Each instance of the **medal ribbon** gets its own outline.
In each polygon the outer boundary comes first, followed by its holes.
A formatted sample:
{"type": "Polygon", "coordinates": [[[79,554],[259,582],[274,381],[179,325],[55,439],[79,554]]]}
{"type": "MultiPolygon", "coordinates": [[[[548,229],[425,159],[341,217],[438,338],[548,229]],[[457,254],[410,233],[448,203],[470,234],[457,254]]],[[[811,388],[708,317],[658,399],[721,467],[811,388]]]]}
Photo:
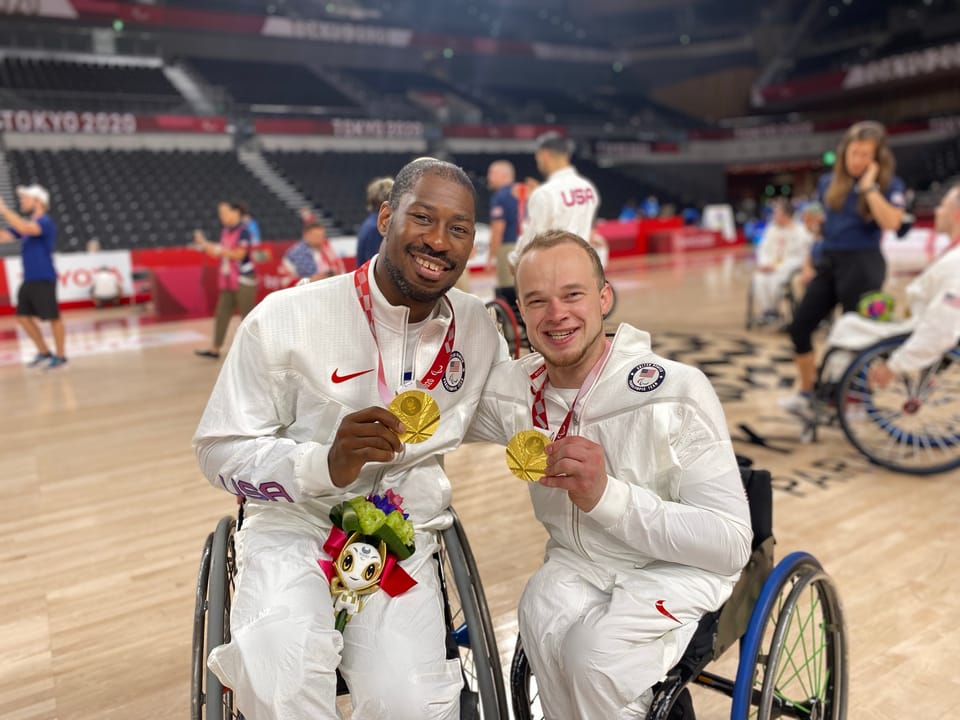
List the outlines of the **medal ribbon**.
{"type": "MultiPolygon", "coordinates": [[[[369,276],[370,260],[354,272],[354,284],[358,299],[366,318],[378,352],[378,364],[377,373],[379,393],[385,405],[389,404],[394,396],[386,382],[382,357],[376,332],[372,310],[372,296],[370,291],[369,276]]],[[[455,319],[452,303],[444,296],[443,300],[447,303],[451,313],[451,321],[443,342],[434,361],[429,369],[418,383],[431,391],[438,384],[444,375],[453,349],[455,337],[455,319]]]]}
{"type": "MultiPolygon", "coordinates": [[[[604,352],[587,375],[576,396],[569,410],[552,440],[560,440],[567,435],[570,423],[578,403],[585,396],[596,381],[603,365],[610,351],[611,346],[609,341],[605,340],[604,352]]],[[[531,389],[534,399],[531,409],[532,420],[535,427],[545,430],[549,430],[544,395],[544,391],[548,383],[548,377],[545,377],[539,388],[534,388],[534,381],[546,371],[546,365],[542,364],[530,375],[531,389]]]]}

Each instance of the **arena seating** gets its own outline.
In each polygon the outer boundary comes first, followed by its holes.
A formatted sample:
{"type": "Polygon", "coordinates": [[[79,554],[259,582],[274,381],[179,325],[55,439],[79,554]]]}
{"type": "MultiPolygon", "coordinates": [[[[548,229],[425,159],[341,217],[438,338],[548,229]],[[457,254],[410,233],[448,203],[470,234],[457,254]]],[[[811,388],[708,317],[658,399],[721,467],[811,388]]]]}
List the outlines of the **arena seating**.
{"type": "Polygon", "coordinates": [[[185,108],[186,102],[169,81],[160,67],[135,65],[131,66],[16,57],[4,57],[0,63],[0,88],[10,91],[7,96],[16,106],[23,107],[85,111],[123,111],[168,112],[185,108]]]}
{"type": "Polygon", "coordinates": [[[272,63],[192,57],[185,59],[208,83],[225,88],[236,102],[247,105],[265,105],[323,107],[342,113],[357,114],[360,110],[352,100],[304,66],[290,63],[272,63]]]}
{"type": "Polygon", "coordinates": [[[220,237],[215,205],[223,198],[246,201],[260,224],[264,239],[296,239],[300,233],[300,221],[295,210],[287,207],[274,195],[231,152],[145,151],[87,151],[75,150],[37,151],[9,150],[7,156],[14,185],[41,180],[51,193],[51,214],[59,226],[58,247],[61,251],[82,250],[90,239],[99,239],[102,249],[177,246],[191,244],[193,228],[202,228],[210,238],[220,237]]]}
{"type": "Polygon", "coordinates": [[[346,233],[354,233],[368,213],[366,206],[366,186],[374,177],[385,176],[394,177],[401,167],[413,158],[410,153],[363,152],[319,153],[298,151],[265,153],[272,166],[313,203],[331,216],[341,230],[346,233]]]}

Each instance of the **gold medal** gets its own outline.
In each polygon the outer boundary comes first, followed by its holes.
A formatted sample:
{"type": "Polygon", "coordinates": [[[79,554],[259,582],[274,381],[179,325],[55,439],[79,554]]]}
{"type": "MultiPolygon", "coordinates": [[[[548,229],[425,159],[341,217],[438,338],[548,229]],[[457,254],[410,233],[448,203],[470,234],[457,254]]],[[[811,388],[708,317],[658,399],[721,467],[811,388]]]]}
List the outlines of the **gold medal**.
{"type": "Polygon", "coordinates": [[[506,459],[509,470],[518,478],[531,482],[536,482],[544,475],[547,459],[545,448],[551,441],[546,435],[536,430],[524,430],[516,433],[509,441],[506,447],[506,459]]]}
{"type": "Polygon", "coordinates": [[[406,428],[406,432],[399,435],[399,439],[405,443],[418,443],[423,442],[432,437],[438,425],[440,417],[440,411],[436,402],[428,393],[418,390],[411,390],[398,394],[390,403],[387,409],[400,420],[406,428]]]}

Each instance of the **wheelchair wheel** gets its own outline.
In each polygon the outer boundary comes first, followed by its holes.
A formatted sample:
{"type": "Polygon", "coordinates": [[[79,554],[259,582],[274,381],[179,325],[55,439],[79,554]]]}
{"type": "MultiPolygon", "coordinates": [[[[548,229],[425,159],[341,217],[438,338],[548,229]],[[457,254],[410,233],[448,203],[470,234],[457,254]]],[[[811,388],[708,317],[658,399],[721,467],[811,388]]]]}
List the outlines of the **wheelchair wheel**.
{"type": "Polygon", "coordinates": [[[606,284],[610,287],[611,295],[612,300],[610,308],[603,316],[604,320],[608,319],[614,312],[616,308],[617,304],[617,296],[616,291],[613,285],[608,280],[606,284]]]}
{"type": "Polygon", "coordinates": [[[509,717],[500,661],[492,622],[475,561],[462,526],[452,508],[453,524],[442,531],[442,549],[440,553],[440,580],[446,599],[449,650],[452,657],[459,656],[464,683],[461,693],[460,720],[505,720],[509,717]]]}
{"type": "Polygon", "coordinates": [[[521,638],[518,636],[511,665],[510,680],[513,717],[517,720],[542,720],[544,716],[540,703],[538,688],[527,657],[523,648],[521,638]]]}
{"type": "Polygon", "coordinates": [[[220,520],[214,533],[208,536],[202,555],[198,580],[194,622],[192,662],[191,720],[235,720],[242,717],[233,709],[232,691],[222,686],[215,674],[206,667],[207,656],[212,649],[230,641],[229,619],[235,569],[235,559],[233,539],[235,528],[235,519],[228,516],[220,520]]]}
{"type": "Polygon", "coordinates": [[[752,276],[748,285],[748,292],[746,306],[745,329],[749,330],[753,328],[756,323],[756,319],[754,311],[755,299],[755,294],[752,276]]]}
{"type": "Polygon", "coordinates": [[[507,302],[499,297],[486,303],[487,310],[498,329],[505,339],[508,349],[513,359],[519,359],[521,348],[521,331],[517,317],[507,302]]]}
{"type": "Polygon", "coordinates": [[[784,716],[825,720],[845,720],[848,675],[845,627],[837,591],[817,560],[807,553],[795,552],[783,559],[767,579],[752,612],[747,631],[741,643],[739,664],[733,692],[731,720],[766,720],[784,716]]]}
{"type": "Polygon", "coordinates": [[[913,377],[899,377],[885,388],[869,387],[868,377],[871,366],[886,359],[909,336],[900,336],[884,340],[868,348],[855,358],[841,379],[838,394],[838,416],[842,429],[851,443],[873,463],[897,472],[922,475],[944,472],[960,466],[960,348],[952,349],[931,367],[913,377]]]}

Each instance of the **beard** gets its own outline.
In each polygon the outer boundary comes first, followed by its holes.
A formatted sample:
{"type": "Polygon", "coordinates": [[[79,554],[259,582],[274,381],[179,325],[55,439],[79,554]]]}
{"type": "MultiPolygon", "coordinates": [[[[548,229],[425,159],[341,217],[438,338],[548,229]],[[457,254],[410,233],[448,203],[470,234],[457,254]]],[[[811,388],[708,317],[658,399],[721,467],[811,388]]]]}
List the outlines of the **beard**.
{"type": "Polygon", "coordinates": [[[604,333],[602,326],[588,342],[587,341],[578,353],[565,357],[554,356],[552,352],[548,353],[541,349],[537,349],[544,358],[546,362],[555,367],[559,368],[574,367],[581,363],[595,345],[597,341],[604,333]]]}
{"type": "Polygon", "coordinates": [[[378,259],[383,262],[388,275],[393,283],[403,296],[422,303],[435,302],[445,295],[448,290],[455,284],[456,280],[441,288],[434,290],[429,290],[413,286],[404,276],[400,268],[392,262],[388,254],[384,253],[378,259]]]}

